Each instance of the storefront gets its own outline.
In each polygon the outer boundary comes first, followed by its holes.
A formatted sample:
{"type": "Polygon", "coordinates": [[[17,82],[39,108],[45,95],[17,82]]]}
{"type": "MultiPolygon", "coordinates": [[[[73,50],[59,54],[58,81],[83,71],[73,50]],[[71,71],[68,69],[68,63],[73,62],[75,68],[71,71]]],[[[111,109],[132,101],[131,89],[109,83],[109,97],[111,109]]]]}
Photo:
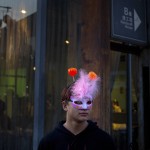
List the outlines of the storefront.
{"type": "MultiPolygon", "coordinates": [[[[67,71],[68,67],[84,68],[88,71],[94,70],[101,78],[101,83],[100,94],[95,100],[95,104],[91,118],[98,123],[99,126],[113,136],[118,149],[122,150],[129,146],[142,150],[144,133],[143,129],[146,128],[145,133],[149,133],[148,126],[148,120],[145,115],[150,110],[149,101],[144,99],[149,99],[149,95],[145,94],[150,90],[148,82],[150,80],[149,75],[150,59],[149,46],[147,49],[139,46],[128,46],[122,47],[123,43],[112,40],[110,36],[111,31],[110,27],[111,21],[110,1],[96,0],[94,1],[66,0],[1,0],[0,4],[0,87],[0,150],[37,150],[37,146],[40,139],[53,128],[60,120],[64,119],[64,112],[61,106],[60,96],[62,88],[72,82],[72,79],[68,76],[67,71]],[[132,132],[131,146],[126,141],[130,132],[132,132]],[[131,54],[130,60],[130,66],[132,71],[130,71],[130,78],[127,77],[129,74],[128,54],[131,54]],[[131,91],[131,101],[128,101],[127,93],[131,91]],[[132,113],[132,118],[128,118],[128,113],[132,113]],[[128,119],[132,119],[132,125],[128,123],[128,119]],[[127,84],[129,79],[131,79],[130,86],[127,84]],[[132,131],[129,132],[129,125],[131,125],[132,131]],[[135,49],[140,51],[138,53],[134,51],[135,49]],[[129,86],[132,89],[128,90],[129,86]],[[141,144],[141,149],[139,147],[141,144]]],[[[145,139],[149,137],[146,134],[145,139]]],[[[147,148],[150,147],[147,142],[147,148]]]]}
{"type": "Polygon", "coordinates": [[[0,3],[0,65],[0,125],[0,149],[3,150],[20,149],[32,150],[33,136],[34,100],[34,76],[35,72],[34,68],[35,64],[35,42],[36,36],[35,32],[36,26],[35,22],[36,20],[37,4],[36,0],[29,1],[23,0],[1,0],[0,3]]]}

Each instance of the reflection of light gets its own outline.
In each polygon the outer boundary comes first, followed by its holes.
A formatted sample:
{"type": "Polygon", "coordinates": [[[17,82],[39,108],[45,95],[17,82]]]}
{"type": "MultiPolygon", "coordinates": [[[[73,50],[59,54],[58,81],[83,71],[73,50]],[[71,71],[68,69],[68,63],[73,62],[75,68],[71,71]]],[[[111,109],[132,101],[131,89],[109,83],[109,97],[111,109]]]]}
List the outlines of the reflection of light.
{"type": "Polygon", "coordinates": [[[33,67],[33,70],[36,70],[36,67],[33,67]]]}
{"type": "Polygon", "coordinates": [[[26,14],[27,13],[26,10],[21,10],[21,13],[26,14]]]}
{"type": "Polygon", "coordinates": [[[67,44],[69,44],[69,41],[67,40],[64,42],[67,44]]]}

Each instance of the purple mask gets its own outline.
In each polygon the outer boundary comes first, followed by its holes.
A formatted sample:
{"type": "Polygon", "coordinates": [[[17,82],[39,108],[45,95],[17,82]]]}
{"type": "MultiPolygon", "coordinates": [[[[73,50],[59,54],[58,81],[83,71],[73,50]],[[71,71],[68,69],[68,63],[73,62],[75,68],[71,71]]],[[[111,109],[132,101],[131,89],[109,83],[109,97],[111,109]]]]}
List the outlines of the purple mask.
{"type": "Polygon", "coordinates": [[[92,107],[92,103],[93,103],[92,99],[87,97],[85,98],[79,99],[72,97],[70,98],[72,106],[77,109],[86,109],[90,110],[92,107]]]}

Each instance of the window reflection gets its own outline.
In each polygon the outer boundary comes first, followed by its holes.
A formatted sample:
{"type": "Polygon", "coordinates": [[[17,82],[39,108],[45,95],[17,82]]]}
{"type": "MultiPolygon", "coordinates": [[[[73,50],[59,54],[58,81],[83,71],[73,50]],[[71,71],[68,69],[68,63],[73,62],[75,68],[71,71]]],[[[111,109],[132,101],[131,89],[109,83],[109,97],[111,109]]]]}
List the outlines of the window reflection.
{"type": "Polygon", "coordinates": [[[12,0],[14,1],[5,0],[1,0],[0,3],[0,64],[0,150],[12,150],[10,149],[28,150],[32,149],[33,119],[33,109],[34,103],[33,99],[34,99],[33,95],[34,87],[34,69],[33,71],[34,64],[35,42],[35,31],[36,25],[35,27],[36,9],[36,1],[26,1],[22,0],[20,1],[12,0]],[[26,14],[21,14],[21,7],[26,8],[27,12],[26,14]]]}

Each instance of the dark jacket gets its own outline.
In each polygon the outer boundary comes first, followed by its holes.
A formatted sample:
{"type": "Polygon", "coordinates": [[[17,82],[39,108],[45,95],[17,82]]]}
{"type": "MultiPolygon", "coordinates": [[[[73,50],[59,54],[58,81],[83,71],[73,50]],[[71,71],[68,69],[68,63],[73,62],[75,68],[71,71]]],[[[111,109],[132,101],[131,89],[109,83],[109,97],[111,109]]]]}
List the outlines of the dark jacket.
{"type": "Polygon", "coordinates": [[[110,135],[103,131],[104,130],[99,129],[97,125],[91,121],[88,121],[89,123],[88,127],[83,131],[80,133],[76,135],[73,134],[69,131],[63,126],[64,122],[60,122],[58,126],[50,133],[41,140],[39,145],[38,150],[115,150],[115,147],[112,139],[110,135]]]}

